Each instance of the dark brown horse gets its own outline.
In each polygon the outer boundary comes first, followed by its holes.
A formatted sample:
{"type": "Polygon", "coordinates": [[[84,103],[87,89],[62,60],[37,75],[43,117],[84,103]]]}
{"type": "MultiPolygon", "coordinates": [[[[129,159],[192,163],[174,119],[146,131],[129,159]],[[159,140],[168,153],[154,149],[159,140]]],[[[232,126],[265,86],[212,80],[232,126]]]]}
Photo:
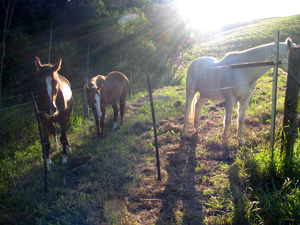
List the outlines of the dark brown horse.
{"type": "Polygon", "coordinates": [[[53,134],[56,138],[56,123],[59,123],[61,128],[61,135],[60,140],[63,147],[63,156],[62,163],[67,163],[67,150],[71,152],[71,150],[66,133],[67,127],[67,123],[69,119],[72,109],[73,101],[72,93],[69,81],[64,77],[58,74],[58,72],[61,66],[62,58],[56,65],[46,64],[41,64],[40,59],[36,56],[35,61],[36,68],[38,72],[37,77],[37,84],[38,86],[36,91],[37,97],[37,104],[39,111],[43,129],[44,141],[45,146],[46,150],[47,164],[47,169],[50,170],[50,166],[51,162],[50,157],[50,144],[49,137],[53,134]]]}
{"type": "Polygon", "coordinates": [[[98,75],[94,77],[90,80],[89,85],[85,87],[87,94],[88,103],[93,112],[97,129],[97,135],[103,137],[105,114],[105,109],[107,105],[111,104],[113,108],[114,114],[114,120],[113,131],[117,126],[118,109],[117,102],[119,99],[120,103],[120,114],[121,120],[120,125],[120,129],[122,129],[124,115],[125,113],[126,99],[127,93],[129,86],[129,82],[127,78],[123,73],[116,71],[108,73],[106,77],[102,75],[98,75]],[[101,117],[100,126],[99,125],[99,120],[101,117]],[[101,125],[101,131],[99,130],[101,125]]]}

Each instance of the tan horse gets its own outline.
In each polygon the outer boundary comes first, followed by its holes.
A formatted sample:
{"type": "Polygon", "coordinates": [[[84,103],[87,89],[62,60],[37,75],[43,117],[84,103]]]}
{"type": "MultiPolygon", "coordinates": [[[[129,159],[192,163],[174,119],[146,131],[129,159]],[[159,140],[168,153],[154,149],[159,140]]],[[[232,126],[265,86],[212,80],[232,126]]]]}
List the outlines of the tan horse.
{"type": "Polygon", "coordinates": [[[62,59],[55,65],[47,64],[41,64],[40,60],[37,56],[35,59],[35,63],[37,71],[38,71],[36,79],[38,86],[36,90],[37,98],[37,105],[39,110],[42,123],[44,138],[43,142],[44,140],[46,151],[47,168],[50,172],[51,159],[50,161],[50,145],[49,136],[54,135],[55,139],[56,149],[58,147],[56,137],[56,123],[59,123],[61,127],[61,135],[60,140],[63,147],[63,156],[62,163],[67,163],[67,150],[71,153],[71,148],[66,133],[67,129],[67,125],[72,111],[73,101],[72,93],[69,81],[64,77],[58,74],[59,69],[60,70],[62,59]]]}
{"type": "Polygon", "coordinates": [[[117,126],[118,109],[117,102],[119,99],[120,103],[120,114],[121,120],[120,125],[120,129],[122,129],[124,115],[125,115],[126,98],[129,86],[129,81],[126,76],[122,72],[114,71],[109,73],[106,77],[102,75],[98,75],[94,77],[90,80],[89,85],[85,87],[87,95],[88,103],[93,112],[97,129],[97,135],[103,137],[104,131],[105,110],[107,105],[111,104],[113,108],[114,114],[114,120],[113,131],[117,126]],[[99,118],[101,118],[100,123],[100,127],[99,124],[99,118]],[[101,131],[99,130],[101,126],[101,131]]]}

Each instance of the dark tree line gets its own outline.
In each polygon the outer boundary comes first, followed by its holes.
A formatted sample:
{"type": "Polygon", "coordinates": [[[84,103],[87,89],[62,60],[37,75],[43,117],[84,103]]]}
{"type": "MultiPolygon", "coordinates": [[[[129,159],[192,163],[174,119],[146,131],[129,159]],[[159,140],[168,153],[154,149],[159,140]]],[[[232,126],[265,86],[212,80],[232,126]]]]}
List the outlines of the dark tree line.
{"type": "Polygon", "coordinates": [[[131,71],[135,74],[142,73],[162,73],[171,68],[170,63],[176,55],[184,50],[188,45],[188,38],[184,22],[178,14],[171,1],[137,0],[0,0],[0,22],[1,78],[1,97],[23,94],[31,91],[34,86],[34,77],[35,73],[34,62],[34,56],[40,57],[43,63],[56,63],[60,56],[63,60],[61,74],[65,75],[71,82],[80,82],[83,76],[91,76],[99,74],[105,74],[114,70],[119,70],[125,73],[131,71]]]}

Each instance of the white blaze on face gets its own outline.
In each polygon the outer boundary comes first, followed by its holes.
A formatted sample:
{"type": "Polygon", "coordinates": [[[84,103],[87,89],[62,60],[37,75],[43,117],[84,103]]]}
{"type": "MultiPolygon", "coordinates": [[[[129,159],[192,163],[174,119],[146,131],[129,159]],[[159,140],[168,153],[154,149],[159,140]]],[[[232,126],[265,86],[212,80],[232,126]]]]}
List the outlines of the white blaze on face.
{"type": "MultiPolygon", "coordinates": [[[[56,104],[53,98],[52,97],[52,80],[53,80],[52,76],[48,76],[47,78],[46,76],[45,82],[46,80],[47,90],[49,96],[50,102],[49,100],[50,108],[50,113],[51,115],[53,111],[52,110],[51,104],[52,106],[53,104],[53,106],[56,110],[56,104]]],[[[54,115],[58,113],[57,110],[54,114],[54,115]]]]}
{"type": "Polygon", "coordinates": [[[97,112],[98,118],[101,118],[102,117],[102,113],[100,107],[100,96],[97,94],[95,94],[95,105],[97,112]]]}
{"type": "Polygon", "coordinates": [[[52,86],[51,81],[52,83],[52,77],[51,76],[47,76],[45,80],[46,81],[47,89],[50,101],[51,104],[52,101],[52,86]]]}

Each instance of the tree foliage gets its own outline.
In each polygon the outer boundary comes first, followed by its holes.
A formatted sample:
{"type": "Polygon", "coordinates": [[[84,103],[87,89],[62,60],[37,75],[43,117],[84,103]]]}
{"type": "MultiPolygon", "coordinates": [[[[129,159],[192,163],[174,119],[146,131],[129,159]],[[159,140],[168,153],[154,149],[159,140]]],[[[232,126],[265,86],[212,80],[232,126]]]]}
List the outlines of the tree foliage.
{"type": "MultiPolygon", "coordinates": [[[[51,64],[56,63],[61,56],[63,61],[61,74],[65,75],[71,82],[80,82],[83,76],[90,77],[99,74],[104,75],[113,70],[119,70],[125,73],[133,72],[134,74],[145,73],[156,73],[165,71],[168,58],[172,58],[179,52],[186,48],[187,38],[184,22],[177,14],[171,1],[131,0],[17,0],[12,18],[10,29],[6,34],[6,42],[2,39],[4,33],[0,33],[1,48],[6,44],[3,72],[2,91],[4,96],[26,93],[32,90],[35,72],[34,65],[34,56],[41,57],[42,62],[47,63],[49,55],[51,64]]],[[[4,8],[0,8],[1,14],[1,21],[5,20],[4,8]]],[[[0,32],[4,30],[4,22],[0,22],[0,32]]]]}

